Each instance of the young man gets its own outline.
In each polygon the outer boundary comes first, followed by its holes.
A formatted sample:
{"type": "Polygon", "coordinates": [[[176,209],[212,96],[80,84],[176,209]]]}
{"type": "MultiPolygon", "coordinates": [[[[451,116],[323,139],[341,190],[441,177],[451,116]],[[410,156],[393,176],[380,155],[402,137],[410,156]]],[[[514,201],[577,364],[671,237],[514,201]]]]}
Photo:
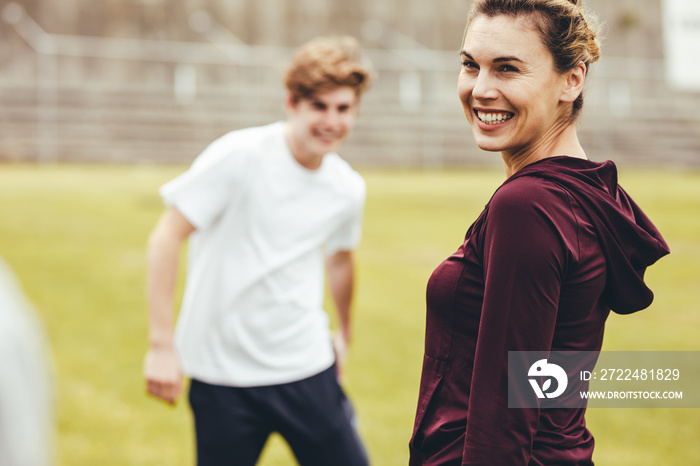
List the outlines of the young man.
{"type": "Polygon", "coordinates": [[[148,250],[148,278],[151,346],[144,365],[149,393],[173,404],[181,392],[183,373],[192,378],[189,399],[194,414],[198,465],[255,465],[270,432],[278,432],[286,439],[301,465],[368,465],[366,453],[352,423],[353,411],[338,382],[350,336],[350,314],[354,275],[353,250],[359,241],[365,196],[364,180],[335,154],[353,126],[358,112],[360,94],[367,88],[369,73],[358,60],[359,50],[353,38],[321,38],[307,44],[297,53],[285,77],[287,121],[231,132],[211,144],[195,161],[189,170],[160,189],[168,209],[151,234],[148,250]],[[173,299],[180,245],[189,236],[188,275],[180,318],[173,338],[173,299]],[[336,305],[340,330],[331,340],[327,316],[322,308],[324,287],[324,257],[329,286],[336,305]]]}

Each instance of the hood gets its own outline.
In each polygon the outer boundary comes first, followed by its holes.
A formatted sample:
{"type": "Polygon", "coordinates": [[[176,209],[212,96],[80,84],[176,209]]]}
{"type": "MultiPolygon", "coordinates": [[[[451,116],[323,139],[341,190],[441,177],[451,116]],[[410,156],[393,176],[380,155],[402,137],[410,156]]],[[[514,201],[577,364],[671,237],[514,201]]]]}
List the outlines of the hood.
{"type": "Polygon", "coordinates": [[[535,176],[556,182],[568,191],[588,214],[596,229],[607,264],[607,280],[603,299],[613,311],[619,314],[628,314],[647,308],[653,300],[653,293],[644,282],[645,269],[670,252],[667,244],[655,226],[622,188],[618,185],[616,165],[610,161],[599,163],[583,159],[561,156],[544,159],[527,166],[512,176],[508,181],[523,176],[535,176]]]}

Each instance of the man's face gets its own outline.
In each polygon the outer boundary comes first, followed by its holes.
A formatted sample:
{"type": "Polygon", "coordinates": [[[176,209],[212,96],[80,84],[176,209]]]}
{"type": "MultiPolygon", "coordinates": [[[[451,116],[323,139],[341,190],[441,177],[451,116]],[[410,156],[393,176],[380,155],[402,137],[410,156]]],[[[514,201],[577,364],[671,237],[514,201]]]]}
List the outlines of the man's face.
{"type": "Polygon", "coordinates": [[[353,127],[358,114],[359,106],[359,100],[354,89],[350,86],[345,86],[317,93],[307,98],[301,98],[296,101],[289,95],[287,101],[289,147],[297,160],[304,161],[320,160],[325,154],[337,151],[353,127]]]}

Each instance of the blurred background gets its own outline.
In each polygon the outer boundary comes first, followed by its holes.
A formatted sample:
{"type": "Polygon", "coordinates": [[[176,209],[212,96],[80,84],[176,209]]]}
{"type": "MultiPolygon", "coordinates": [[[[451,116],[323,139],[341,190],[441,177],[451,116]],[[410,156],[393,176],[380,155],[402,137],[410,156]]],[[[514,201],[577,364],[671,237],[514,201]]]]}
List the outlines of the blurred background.
{"type": "MultiPolygon", "coordinates": [[[[460,48],[469,0],[22,0],[0,0],[0,255],[16,275],[42,321],[52,350],[51,367],[55,422],[55,464],[70,466],[192,465],[195,461],[192,422],[185,399],[172,408],[147,397],[140,367],[148,343],[144,250],[149,233],[164,210],[157,188],[182,172],[209,142],[231,130],[284,119],[282,73],[295,47],[318,35],[349,34],[358,38],[378,77],[365,97],[357,127],[340,153],[366,178],[368,193],[362,244],[357,252],[358,275],[352,348],[346,371],[346,389],[360,416],[360,430],[376,466],[406,465],[416,404],[423,351],[426,283],[433,269],[455,249],[504,176],[499,155],[477,150],[456,94],[460,48]]],[[[648,271],[647,280],[657,297],[649,309],[630,316],[612,315],[608,321],[604,351],[699,351],[700,189],[700,0],[585,0],[601,22],[603,57],[590,73],[578,134],[590,158],[618,163],[622,184],[661,230],[673,252],[648,271]]],[[[595,464],[617,466],[700,465],[698,409],[645,409],[590,409],[586,420],[596,439],[595,464]]],[[[287,466],[295,463],[281,438],[272,437],[260,466],[287,466]]],[[[0,361],[18,357],[0,345],[0,361]]],[[[185,257],[183,249],[179,289],[183,285],[185,257]]],[[[8,301],[0,295],[0,311],[7,311],[8,301]]]]}
{"type": "MultiPolygon", "coordinates": [[[[351,34],[360,40],[379,77],[364,100],[363,117],[343,154],[351,163],[370,166],[444,167],[500,163],[475,149],[455,92],[459,50],[469,0],[255,0],[65,0],[58,2],[45,0],[0,1],[0,159],[30,161],[189,162],[208,142],[230,130],[283,118],[281,75],[293,48],[318,35],[351,34]]],[[[587,0],[586,5],[600,17],[604,59],[593,69],[588,84],[586,109],[580,123],[580,137],[592,158],[647,165],[661,162],[683,166],[700,164],[700,66],[694,58],[700,45],[700,3],[695,0],[587,0]]]]}

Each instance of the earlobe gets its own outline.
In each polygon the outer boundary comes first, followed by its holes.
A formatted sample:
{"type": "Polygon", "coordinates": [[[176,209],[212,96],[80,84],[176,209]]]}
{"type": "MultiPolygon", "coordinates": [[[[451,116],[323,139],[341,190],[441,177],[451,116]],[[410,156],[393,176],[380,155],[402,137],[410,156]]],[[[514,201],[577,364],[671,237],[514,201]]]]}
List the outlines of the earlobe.
{"type": "Polygon", "coordinates": [[[583,62],[579,62],[579,64],[573,69],[567,73],[567,77],[564,89],[560,100],[567,103],[573,103],[582,93],[586,75],[586,67],[583,62]]]}
{"type": "Polygon", "coordinates": [[[287,95],[285,101],[285,106],[288,113],[293,111],[296,109],[297,103],[297,102],[292,92],[287,91],[287,95]]]}

